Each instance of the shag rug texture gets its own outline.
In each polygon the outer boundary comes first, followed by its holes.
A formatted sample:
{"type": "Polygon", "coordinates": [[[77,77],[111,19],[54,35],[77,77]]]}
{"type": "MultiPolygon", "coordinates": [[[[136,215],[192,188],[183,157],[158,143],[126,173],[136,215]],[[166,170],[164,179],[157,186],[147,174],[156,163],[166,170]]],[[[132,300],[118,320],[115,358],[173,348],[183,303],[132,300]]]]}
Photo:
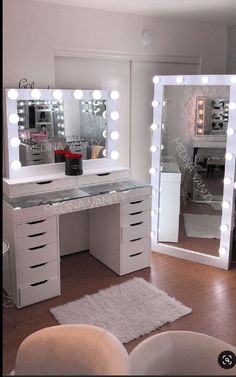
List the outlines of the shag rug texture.
{"type": "Polygon", "coordinates": [[[207,238],[211,239],[215,238],[216,239],[220,239],[220,234],[221,216],[217,215],[206,215],[187,213],[183,213],[184,221],[185,232],[188,237],[207,238]]]}
{"type": "Polygon", "coordinates": [[[101,327],[113,333],[122,343],[126,343],[141,336],[149,333],[167,323],[171,323],[181,317],[191,313],[192,309],[184,305],[172,297],[168,296],[165,292],[160,290],[153,285],[142,278],[136,277],[118,285],[111,286],[91,295],[87,295],[79,299],[49,310],[60,324],[88,324],[101,327]]]}

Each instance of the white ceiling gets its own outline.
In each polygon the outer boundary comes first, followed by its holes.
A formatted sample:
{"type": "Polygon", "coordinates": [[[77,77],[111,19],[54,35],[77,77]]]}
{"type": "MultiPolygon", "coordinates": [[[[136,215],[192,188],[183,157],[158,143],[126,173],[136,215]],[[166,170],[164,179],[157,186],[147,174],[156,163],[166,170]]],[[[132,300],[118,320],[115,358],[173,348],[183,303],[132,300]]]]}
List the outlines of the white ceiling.
{"type": "Polygon", "coordinates": [[[200,20],[213,23],[218,23],[224,25],[236,25],[236,0],[36,0],[55,4],[60,4],[76,6],[88,8],[104,10],[141,15],[166,17],[167,18],[187,18],[191,20],[200,20]]]}

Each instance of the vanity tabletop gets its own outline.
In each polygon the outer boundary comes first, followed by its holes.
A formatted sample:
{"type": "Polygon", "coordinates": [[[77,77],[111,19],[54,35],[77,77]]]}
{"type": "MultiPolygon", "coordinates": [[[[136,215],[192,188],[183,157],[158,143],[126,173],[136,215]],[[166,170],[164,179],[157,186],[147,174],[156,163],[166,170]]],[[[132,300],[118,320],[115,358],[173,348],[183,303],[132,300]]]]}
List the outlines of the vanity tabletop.
{"type": "Polygon", "coordinates": [[[133,180],[122,180],[124,181],[113,182],[105,184],[94,185],[90,186],[86,186],[69,189],[31,195],[27,196],[23,196],[15,198],[10,198],[3,194],[3,198],[13,209],[20,209],[44,205],[59,203],[66,201],[99,195],[118,193],[118,192],[127,191],[140,188],[151,187],[151,185],[149,184],[133,180]]]}

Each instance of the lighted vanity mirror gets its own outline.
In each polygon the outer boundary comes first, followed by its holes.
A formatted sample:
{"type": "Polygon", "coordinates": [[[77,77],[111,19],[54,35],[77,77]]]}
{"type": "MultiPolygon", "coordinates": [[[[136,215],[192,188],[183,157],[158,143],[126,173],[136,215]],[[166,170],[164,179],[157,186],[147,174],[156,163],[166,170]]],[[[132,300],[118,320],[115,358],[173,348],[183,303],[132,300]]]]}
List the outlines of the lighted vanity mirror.
{"type": "MultiPolygon", "coordinates": [[[[183,76],[181,83],[176,81],[176,77],[170,76],[160,76],[160,81],[155,84],[155,99],[160,105],[154,106],[154,122],[152,126],[152,182],[155,190],[153,198],[153,213],[157,214],[153,219],[153,232],[156,238],[153,243],[158,244],[158,251],[207,264],[228,268],[232,232],[234,225],[232,218],[234,211],[234,201],[233,184],[235,180],[235,156],[236,144],[235,113],[236,91],[235,84],[231,82],[232,76],[208,76],[208,86],[202,82],[202,76],[183,76]],[[203,130],[212,128],[212,108],[213,100],[216,107],[222,106],[223,100],[225,115],[225,134],[212,132],[208,134],[204,131],[196,135],[196,119],[204,119],[197,126],[203,130]],[[202,106],[203,112],[199,112],[198,105],[202,106]],[[158,149],[153,153],[155,145],[158,149]],[[199,104],[204,98],[205,102],[199,104]]],[[[218,113],[218,109],[214,109],[213,113],[218,113]]]]}
{"type": "Polygon", "coordinates": [[[9,173],[9,177],[19,176],[13,172],[29,166],[48,164],[54,164],[61,160],[56,158],[55,151],[68,147],[71,151],[81,153],[84,160],[94,160],[112,158],[117,158],[116,143],[119,137],[119,134],[116,128],[119,117],[117,110],[117,100],[120,94],[116,91],[96,90],[65,90],[35,89],[31,90],[27,89],[6,89],[6,109],[7,117],[6,122],[8,137],[9,173]]]}

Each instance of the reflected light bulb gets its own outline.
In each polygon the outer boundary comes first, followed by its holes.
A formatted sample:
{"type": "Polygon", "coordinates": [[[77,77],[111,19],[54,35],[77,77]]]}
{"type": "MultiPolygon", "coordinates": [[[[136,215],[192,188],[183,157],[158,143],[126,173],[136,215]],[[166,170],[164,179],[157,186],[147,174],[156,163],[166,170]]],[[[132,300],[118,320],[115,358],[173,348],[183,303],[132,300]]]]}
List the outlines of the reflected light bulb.
{"type": "Polygon", "coordinates": [[[201,79],[202,83],[206,84],[207,83],[209,82],[209,77],[207,76],[203,76],[201,79]]]}
{"type": "Polygon", "coordinates": [[[155,100],[153,100],[152,103],[152,107],[154,107],[154,108],[158,106],[159,104],[159,102],[155,100]]]}
{"type": "Polygon", "coordinates": [[[219,252],[220,256],[226,255],[227,251],[226,248],[222,247],[219,249],[219,252]]]}
{"type": "Polygon", "coordinates": [[[228,203],[230,202],[224,201],[222,203],[222,208],[229,208],[230,204],[228,203]]]}
{"type": "Polygon", "coordinates": [[[156,173],[156,169],[154,168],[150,168],[149,171],[150,174],[153,175],[156,173]]]}
{"type": "Polygon", "coordinates": [[[220,226],[221,233],[222,232],[226,232],[228,230],[228,226],[224,224],[220,226]]]}
{"type": "Polygon", "coordinates": [[[229,161],[233,159],[233,154],[231,153],[226,153],[225,155],[225,159],[229,161]]]}
{"type": "Polygon", "coordinates": [[[231,104],[230,102],[228,106],[230,110],[235,110],[236,106],[236,104],[233,102],[231,102],[231,104]]]}
{"type": "Polygon", "coordinates": [[[159,77],[156,75],[155,75],[152,80],[154,84],[156,84],[160,82],[160,77],[159,77]]]}
{"type": "Polygon", "coordinates": [[[101,99],[102,94],[100,90],[94,90],[92,94],[93,98],[97,100],[101,99]]]}
{"type": "Polygon", "coordinates": [[[182,76],[177,76],[176,79],[176,81],[178,84],[183,83],[184,79],[182,76]]]}
{"type": "Polygon", "coordinates": [[[58,100],[62,98],[63,96],[63,94],[61,90],[57,89],[55,90],[54,90],[52,94],[53,98],[58,100]]]}
{"type": "Polygon", "coordinates": [[[229,136],[230,136],[234,135],[235,131],[233,128],[228,128],[227,131],[226,131],[229,136]]]}
{"type": "Polygon", "coordinates": [[[150,147],[150,151],[152,152],[156,152],[157,150],[157,146],[153,145],[150,147]]]}

